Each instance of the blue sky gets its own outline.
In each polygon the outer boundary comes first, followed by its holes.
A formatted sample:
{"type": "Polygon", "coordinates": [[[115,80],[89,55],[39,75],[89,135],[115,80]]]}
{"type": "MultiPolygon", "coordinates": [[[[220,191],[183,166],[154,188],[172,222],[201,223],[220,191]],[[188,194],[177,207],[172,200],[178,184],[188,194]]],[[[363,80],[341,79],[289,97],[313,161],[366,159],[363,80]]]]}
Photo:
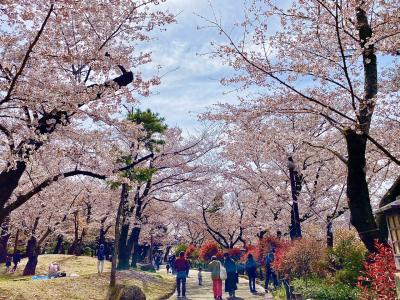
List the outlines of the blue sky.
{"type": "MultiPolygon", "coordinates": [[[[149,47],[153,53],[153,62],[145,67],[144,74],[150,76],[158,64],[163,67],[161,73],[170,72],[163,77],[161,85],[152,90],[153,94],[149,97],[141,99],[141,108],[151,108],[165,118],[169,126],[178,126],[185,131],[191,131],[198,127],[197,114],[205,110],[207,106],[220,102],[236,102],[236,93],[223,94],[230,89],[220,85],[219,80],[225,75],[232,71],[217,60],[212,60],[206,55],[200,55],[212,51],[210,41],[221,39],[216,29],[198,29],[199,26],[203,26],[207,23],[195,14],[207,17],[212,17],[212,10],[207,0],[167,0],[167,3],[160,4],[160,8],[168,7],[172,13],[178,13],[176,24],[169,25],[166,32],[156,33],[158,39],[150,43],[149,47]]],[[[232,23],[242,19],[243,7],[242,0],[213,0],[213,6],[216,14],[221,16],[223,22],[228,28],[232,27],[232,23]]]]}

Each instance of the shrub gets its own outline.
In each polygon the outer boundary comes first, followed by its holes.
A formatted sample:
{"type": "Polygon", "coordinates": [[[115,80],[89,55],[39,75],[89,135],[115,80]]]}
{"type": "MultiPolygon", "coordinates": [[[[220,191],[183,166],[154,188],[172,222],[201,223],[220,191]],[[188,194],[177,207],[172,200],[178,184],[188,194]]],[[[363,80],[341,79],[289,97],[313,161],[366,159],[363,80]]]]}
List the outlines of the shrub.
{"type": "Polygon", "coordinates": [[[220,247],[218,246],[216,242],[212,241],[207,241],[201,246],[200,250],[200,254],[199,255],[200,259],[206,262],[210,261],[212,256],[217,256],[218,258],[222,258],[223,254],[220,247]]]}
{"type": "Polygon", "coordinates": [[[181,244],[177,246],[175,250],[175,255],[178,256],[180,256],[178,255],[182,252],[186,252],[186,250],[188,246],[184,244],[181,244]]]}
{"type": "Polygon", "coordinates": [[[353,285],[357,284],[358,277],[363,267],[367,251],[364,245],[358,237],[353,231],[345,230],[347,231],[339,231],[336,235],[335,244],[333,248],[329,253],[330,259],[336,269],[339,269],[335,275],[336,280],[343,283],[353,285]]]}
{"type": "Polygon", "coordinates": [[[193,245],[191,243],[187,248],[185,252],[185,257],[189,259],[195,260],[198,259],[199,255],[199,249],[193,245]]]}
{"type": "Polygon", "coordinates": [[[276,300],[285,300],[287,299],[286,294],[285,288],[282,285],[281,287],[277,289],[272,291],[273,299],[276,300]]]}
{"type": "Polygon", "coordinates": [[[82,253],[82,255],[87,256],[91,256],[92,254],[92,249],[89,247],[85,247],[82,253]]]}
{"type": "Polygon", "coordinates": [[[358,285],[362,290],[360,298],[364,300],[381,299],[396,299],[396,291],[394,275],[395,271],[396,271],[393,254],[391,248],[385,245],[376,242],[377,253],[371,253],[369,256],[369,260],[364,264],[365,270],[363,276],[359,277],[358,285]]]}
{"type": "Polygon", "coordinates": [[[327,300],[354,300],[358,299],[359,289],[342,283],[330,284],[328,282],[317,279],[308,279],[307,281],[302,279],[296,279],[291,283],[294,287],[295,292],[301,293],[304,299],[327,300]]]}
{"type": "Polygon", "coordinates": [[[277,250],[275,261],[273,263],[273,268],[282,274],[288,274],[292,277],[308,277],[312,274],[316,274],[322,276],[326,274],[327,264],[327,252],[324,244],[316,240],[309,238],[302,238],[289,243],[283,243],[277,250]]]}

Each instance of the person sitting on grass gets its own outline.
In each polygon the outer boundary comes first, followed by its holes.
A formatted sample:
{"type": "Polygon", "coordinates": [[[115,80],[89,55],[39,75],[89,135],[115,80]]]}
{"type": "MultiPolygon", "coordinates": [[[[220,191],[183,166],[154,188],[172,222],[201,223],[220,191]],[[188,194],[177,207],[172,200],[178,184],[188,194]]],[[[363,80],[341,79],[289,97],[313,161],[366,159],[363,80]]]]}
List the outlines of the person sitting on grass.
{"type": "Polygon", "coordinates": [[[55,278],[59,277],[60,273],[60,267],[58,263],[56,262],[51,262],[48,269],[48,276],[51,280],[51,278],[55,278]]]}

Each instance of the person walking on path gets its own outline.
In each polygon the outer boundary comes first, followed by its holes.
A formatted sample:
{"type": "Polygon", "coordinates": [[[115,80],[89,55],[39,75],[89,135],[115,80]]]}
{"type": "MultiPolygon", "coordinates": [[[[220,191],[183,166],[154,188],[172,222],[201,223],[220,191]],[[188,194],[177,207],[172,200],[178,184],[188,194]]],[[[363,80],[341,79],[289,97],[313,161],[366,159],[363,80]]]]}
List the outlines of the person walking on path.
{"type": "Polygon", "coordinates": [[[155,266],[156,270],[159,270],[160,268],[161,261],[161,257],[158,255],[156,255],[154,260],[155,262],[155,266]]]}
{"type": "Polygon", "coordinates": [[[172,274],[175,275],[176,273],[176,266],[175,268],[176,257],[174,254],[171,259],[171,263],[170,268],[171,266],[172,274]]]}
{"type": "Polygon", "coordinates": [[[201,286],[203,281],[202,270],[202,269],[200,266],[198,269],[198,285],[201,286]]]}
{"type": "Polygon", "coordinates": [[[257,274],[257,264],[253,257],[252,253],[248,254],[247,260],[245,266],[246,272],[248,276],[250,292],[252,293],[256,293],[255,283],[257,274]]]}
{"type": "Polygon", "coordinates": [[[13,254],[13,260],[12,258],[14,266],[13,267],[13,272],[15,272],[17,268],[18,264],[21,260],[21,256],[19,250],[15,250],[17,251],[13,254]]]}
{"type": "Polygon", "coordinates": [[[267,255],[265,259],[266,272],[265,287],[265,291],[268,292],[269,290],[269,283],[272,278],[272,281],[275,289],[279,287],[279,284],[276,273],[275,272],[273,269],[272,264],[274,260],[275,256],[275,248],[273,247],[267,255]]]}
{"type": "Polygon", "coordinates": [[[185,258],[184,255],[184,251],[180,252],[179,257],[175,262],[175,269],[177,273],[176,277],[176,281],[178,297],[180,297],[182,292],[182,297],[185,298],[186,296],[186,280],[187,276],[190,266],[188,262],[185,258]]]}
{"type": "Polygon", "coordinates": [[[230,258],[229,254],[225,252],[224,257],[224,266],[226,270],[227,274],[227,278],[225,282],[225,290],[229,295],[229,297],[235,297],[235,292],[237,289],[238,277],[236,264],[232,258],[230,258]]]}
{"type": "Polygon", "coordinates": [[[212,256],[211,261],[208,266],[208,268],[211,273],[211,277],[213,284],[213,289],[214,299],[217,299],[221,300],[222,298],[222,281],[220,275],[221,269],[221,265],[220,261],[218,261],[216,256],[212,256]]]}
{"type": "Polygon", "coordinates": [[[105,254],[104,245],[102,244],[101,243],[97,253],[97,259],[98,259],[97,264],[98,274],[103,273],[104,267],[105,254]]]}

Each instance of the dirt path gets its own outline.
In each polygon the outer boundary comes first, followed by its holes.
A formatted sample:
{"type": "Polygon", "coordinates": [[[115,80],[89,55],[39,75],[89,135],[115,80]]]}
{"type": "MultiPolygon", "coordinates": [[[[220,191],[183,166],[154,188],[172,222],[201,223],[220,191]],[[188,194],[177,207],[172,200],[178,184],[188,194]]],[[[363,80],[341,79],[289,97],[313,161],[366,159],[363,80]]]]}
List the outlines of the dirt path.
{"type": "MultiPolygon", "coordinates": [[[[197,270],[191,270],[187,279],[187,287],[186,300],[199,300],[214,299],[212,291],[212,283],[210,273],[206,272],[203,272],[203,285],[199,287],[197,280],[197,270]]],[[[243,300],[273,300],[272,294],[265,294],[264,288],[258,285],[257,284],[256,288],[259,293],[255,294],[250,293],[248,285],[248,281],[246,279],[240,278],[238,286],[238,290],[236,292],[236,298],[232,298],[230,299],[243,300]]],[[[229,299],[227,293],[223,293],[223,299],[229,299]]],[[[169,299],[178,299],[176,293],[169,299]]],[[[165,270],[161,270],[161,272],[166,272],[165,270]]]]}

